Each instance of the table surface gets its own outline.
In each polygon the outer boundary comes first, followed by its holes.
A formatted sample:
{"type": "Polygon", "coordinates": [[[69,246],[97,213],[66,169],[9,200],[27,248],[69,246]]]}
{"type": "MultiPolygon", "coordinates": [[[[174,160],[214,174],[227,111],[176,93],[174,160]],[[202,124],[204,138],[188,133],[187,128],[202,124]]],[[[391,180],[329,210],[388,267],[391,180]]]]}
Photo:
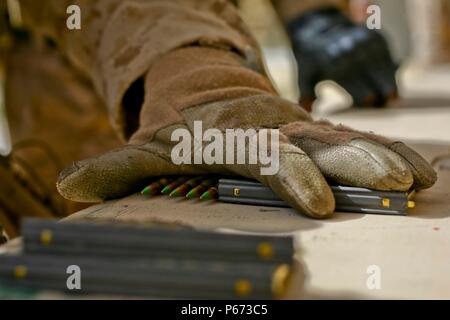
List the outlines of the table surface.
{"type": "MultiPolygon", "coordinates": [[[[112,201],[89,208],[72,216],[69,220],[90,219],[128,221],[155,221],[187,224],[201,229],[231,232],[282,234],[293,234],[296,240],[297,264],[288,298],[385,298],[390,299],[443,298],[450,299],[450,171],[440,170],[438,184],[431,189],[420,193],[416,196],[417,205],[406,217],[336,213],[334,218],[323,221],[316,221],[298,214],[291,209],[236,205],[220,203],[181,200],[159,197],[151,199],[140,195],[134,195],[120,200],[112,201]],[[368,288],[367,282],[374,279],[374,274],[369,274],[374,265],[379,276],[379,288],[368,288]]],[[[446,145],[419,144],[413,146],[431,161],[437,156],[447,154],[450,148],[446,145]]]]}

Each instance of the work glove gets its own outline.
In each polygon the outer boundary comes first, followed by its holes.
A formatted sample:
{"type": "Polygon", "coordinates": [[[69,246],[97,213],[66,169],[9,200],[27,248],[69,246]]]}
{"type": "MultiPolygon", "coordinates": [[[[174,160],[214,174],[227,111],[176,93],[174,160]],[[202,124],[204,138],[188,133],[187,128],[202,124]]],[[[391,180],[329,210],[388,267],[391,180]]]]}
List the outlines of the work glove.
{"type": "MultiPolygon", "coordinates": [[[[315,218],[326,218],[334,212],[335,202],[327,180],[346,185],[393,191],[406,191],[413,187],[421,189],[433,186],[437,175],[423,158],[400,142],[395,142],[366,133],[361,133],[325,122],[314,122],[306,111],[297,105],[278,97],[268,79],[250,63],[251,59],[228,50],[197,46],[178,49],[164,55],[152,66],[143,79],[136,82],[131,92],[144,92],[138,127],[130,137],[128,145],[93,159],[78,162],[61,173],[57,186],[62,195],[74,201],[93,202],[125,196],[141,189],[153,177],[167,175],[196,175],[215,174],[240,176],[257,180],[269,187],[280,197],[300,212],[315,218]],[[279,129],[279,141],[269,144],[269,151],[279,150],[279,170],[269,175],[262,174],[266,164],[258,160],[256,164],[205,164],[177,164],[172,161],[172,154],[179,141],[172,141],[174,130],[185,129],[195,137],[195,121],[202,121],[203,130],[216,129],[218,133],[223,133],[228,129],[255,129],[255,133],[241,146],[236,145],[233,151],[248,154],[258,133],[265,129],[279,129]]],[[[125,100],[123,113],[137,108],[127,105],[127,101],[140,101],[139,96],[125,100]]],[[[193,142],[192,155],[196,152],[193,142]]]]}
{"type": "Polygon", "coordinates": [[[384,37],[378,31],[370,30],[365,25],[357,25],[337,9],[329,8],[309,12],[290,22],[287,27],[299,69],[299,85],[301,93],[301,104],[310,111],[313,103],[316,98],[315,87],[320,81],[329,80],[334,81],[344,88],[353,98],[355,106],[384,106],[388,100],[397,97],[397,88],[395,76],[398,67],[393,61],[384,37]]]}

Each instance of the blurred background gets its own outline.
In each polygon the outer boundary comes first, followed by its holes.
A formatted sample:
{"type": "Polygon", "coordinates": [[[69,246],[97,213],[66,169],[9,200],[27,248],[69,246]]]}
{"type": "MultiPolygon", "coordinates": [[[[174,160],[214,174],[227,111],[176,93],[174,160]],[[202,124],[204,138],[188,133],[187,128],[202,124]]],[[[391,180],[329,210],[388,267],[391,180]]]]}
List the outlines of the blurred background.
{"type": "MultiPolygon", "coordinates": [[[[396,61],[402,64],[397,76],[402,99],[390,108],[380,109],[350,109],[353,98],[335,83],[327,81],[319,84],[316,88],[319,98],[315,105],[314,116],[318,118],[324,117],[335,122],[340,122],[364,130],[376,131],[391,137],[427,141],[450,142],[450,0],[351,0],[349,3],[354,20],[364,22],[366,18],[366,9],[368,4],[380,5],[381,10],[382,32],[387,38],[396,61]]],[[[297,68],[287,35],[272,5],[270,0],[239,0],[238,3],[243,17],[251,28],[263,48],[268,69],[281,95],[293,101],[297,101],[300,95],[297,84],[297,68]]],[[[8,126],[5,116],[4,93],[0,89],[0,154],[7,154],[11,148],[8,126]]],[[[4,77],[4,70],[0,63],[0,79],[3,89],[4,77]]],[[[7,0],[10,5],[14,6],[14,0],[7,0]]]]}
{"type": "MultiPolygon", "coordinates": [[[[316,88],[319,98],[314,109],[314,116],[318,118],[326,118],[334,122],[341,123],[363,130],[373,131],[395,138],[443,143],[450,142],[450,0],[351,0],[350,5],[354,20],[365,21],[365,12],[368,4],[380,5],[381,11],[381,31],[387,38],[396,62],[402,65],[397,75],[401,99],[390,108],[380,109],[349,109],[353,102],[351,97],[335,83],[329,82],[320,83],[316,88]]],[[[269,0],[239,0],[242,15],[251,28],[262,46],[270,73],[281,94],[290,100],[298,101],[299,93],[297,83],[297,68],[288,38],[278,17],[269,0]]]]}
{"type": "MultiPolygon", "coordinates": [[[[388,40],[395,59],[401,66],[397,76],[402,99],[390,108],[380,109],[350,109],[353,98],[335,83],[328,81],[319,84],[316,88],[319,98],[315,105],[314,116],[318,118],[324,117],[332,121],[347,124],[358,129],[374,131],[396,138],[443,142],[450,142],[450,0],[350,0],[350,6],[353,19],[362,22],[366,20],[365,11],[369,3],[379,5],[381,9],[382,32],[388,40]]],[[[270,0],[239,0],[238,3],[243,17],[251,28],[263,48],[268,69],[281,95],[293,101],[297,101],[300,95],[297,84],[297,68],[287,35],[272,5],[270,0]]],[[[5,115],[4,92],[0,89],[0,154],[7,154],[10,150],[10,137],[5,115]]],[[[4,66],[0,65],[0,79],[3,89],[4,77],[4,66]]],[[[15,0],[7,0],[13,7],[15,0]]]]}

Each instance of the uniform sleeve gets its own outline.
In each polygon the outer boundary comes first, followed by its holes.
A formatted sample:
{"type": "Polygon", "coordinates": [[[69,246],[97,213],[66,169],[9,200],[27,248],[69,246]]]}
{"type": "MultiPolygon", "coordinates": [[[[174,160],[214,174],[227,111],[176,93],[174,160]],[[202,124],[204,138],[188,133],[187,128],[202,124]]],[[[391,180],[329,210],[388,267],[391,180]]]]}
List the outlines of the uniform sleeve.
{"type": "Polygon", "coordinates": [[[45,0],[20,0],[24,25],[34,31],[42,32],[54,39],[65,56],[83,73],[91,79],[98,93],[104,100],[110,111],[113,125],[124,136],[128,109],[122,105],[124,96],[133,84],[138,83],[159,57],[178,48],[190,45],[197,45],[226,48],[245,55],[256,56],[258,61],[260,55],[256,43],[244,25],[234,5],[224,0],[45,0]],[[81,30],[69,30],[66,25],[68,7],[74,4],[81,8],[81,30]]]}

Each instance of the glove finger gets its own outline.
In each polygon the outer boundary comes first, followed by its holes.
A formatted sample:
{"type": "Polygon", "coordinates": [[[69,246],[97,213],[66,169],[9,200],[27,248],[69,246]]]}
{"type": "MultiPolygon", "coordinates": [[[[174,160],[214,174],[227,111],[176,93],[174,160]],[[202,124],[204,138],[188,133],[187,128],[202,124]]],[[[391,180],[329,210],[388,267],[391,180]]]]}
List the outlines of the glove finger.
{"type": "Polygon", "coordinates": [[[202,174],[203,172],[190,166],[183,165],[179,166],[173,164],[165,154],[171,154],[163,152],[161,148],[149,144],[142,146],[126,146],[107,153],[98,157],[82,161],[76,162],[71,166],[62,171],[58,180],[57,185],[58,191],[67,199],[79,202],[95,202],[122,197],[130,194],[138,190],[143,187],[150,177],[165,175],[173,175],[177,174],[181,175],[202,174]]]}
{"type": "Polygon", "coordinates": [[[414,178],[414,183],[413,185],[414,189],[419,190],[427,189],[433,186],[437,180],[437,173],[429,163],[422,156],[402,142],[395,141],[367,132],[359,132],[341,125],[336,127],[336,130],[343,132],[350,132],[359,134],[370,140],[382,145],[399,155],[407,163],[414,178]]]}
{"type": "Polygon", "coordinates": [[[311,123],[297,122],[284,127],[280,130],[289,138],[292,143],[304,150],[319,168],[325,177],[339,184],[385,191],[408,191],[413,183],[413,176],[408,165],[401,156],[380,144],[370,140],[355,132],[345,132],[336,130],[328,123],[321,122],[317,123],[311,123]]]}
{"type": "MultiPolygon", "coordinates": [[[[260,162],[254,165],[226,165],[227,169],[233,173],[249,178],[257,180],[269,187],[282,199],[291,205],[294,209],[311,217],[316,218],[325,218],[331,216],[335,209],[335,202],[333,194],[330,187],[318,168],[302,150],[289,143],[286,137],[281,136],[278,147],[279,153],[278,170],[272,174],[264,175],[262,169],[266,167],[260,162]]],[[[274,150],[272,146],[270,150],[274,150]]]]}

